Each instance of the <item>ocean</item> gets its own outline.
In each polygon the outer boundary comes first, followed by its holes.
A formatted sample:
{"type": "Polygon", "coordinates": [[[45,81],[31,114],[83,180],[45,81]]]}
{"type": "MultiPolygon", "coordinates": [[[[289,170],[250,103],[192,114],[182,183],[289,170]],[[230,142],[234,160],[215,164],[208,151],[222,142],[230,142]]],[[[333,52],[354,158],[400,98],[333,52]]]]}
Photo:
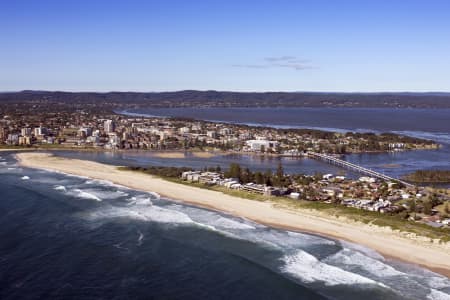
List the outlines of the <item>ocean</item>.
{"type": "Polygon", "coordinates": [[[0,153],[0,299],[363,299],[450,299],[450,280],[429,270],[383,257],[374,251],[355,244],[310,234],[277,229],[262,225],[240,218],[162,198],[158,194],[135,191],[109,182],[42,170],[19,167],[12,153],[0,153]]]}
{"type": "MultiPolygon", "coordinates": [[[[162,198],[156,194],[136,191],[107,182],[41,170],[18,167],[12,153],[5,152],[0,155],[0,299],[363,299],[450,299],[450,279],[420,267],[383,257],[373,250],[351,243],[309,234],[276,229],[236,217],[162,198]]],[[[444,147],[438,150],[377,154],[346,155],[345,159],[396,176],[421,168],[450,168],[450,126],[447,120],[450,110],[384,110],[352,109],[343,111],[338,109],[249,109],[231,109],[143,110],[136,113],[172,115],[174,110],[181,116],[238,123],[261,124],[278,127],[311,127],[340,131],[393,131],[438,140],[444,147]]],[[[212,158],[166,159],[140,152],[95,153],[88,152],[54,152],[61,156],[92,160],[117,165],[164,165],[200,167],[220,165],[224,167],[236,161],[253,169],[263,170],[276,167],[279,158],[264,159],[243,155],[216,156],[212,158]]],[[[343,172],[332,166],[308,159],[280,158],[287,173],[343,172]]]]}

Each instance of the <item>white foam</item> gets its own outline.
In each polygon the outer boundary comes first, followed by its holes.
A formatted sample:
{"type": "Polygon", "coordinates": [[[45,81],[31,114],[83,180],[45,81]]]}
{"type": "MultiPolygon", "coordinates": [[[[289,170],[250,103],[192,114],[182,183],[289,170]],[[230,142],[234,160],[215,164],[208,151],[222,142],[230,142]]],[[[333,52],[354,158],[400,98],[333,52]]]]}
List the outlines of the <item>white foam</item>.
{"type": "Polygon", "coordinates": [[[31,178],[28,176],[24,176],[20,178],[23,180],[28,180],[31,178]]]}
{"type": "Polygon", "coordinates": [[[84,191],[80,189],[74,189],[74,190],[67,192],[67,194],[80,198],[92,200],[101,201],[103,201],[95,195],[88,192],[84,191]]]}
{"type": "Polygon", "coordinates": [[[149,194],[155,198],[156,199],[160,199],[161,198],[160,194],[159,194],[155,192],[148,192],[148,194],[149,194]]]}
{"type": "Polygon", "coordinates": [[[397,270],[390,265],[386,264],[381,261],[352,250],[343,248],[344,249],[331,256],[326,258],[324,262],[335,265],[357,266],[371,274],[377,277],[386,277],[406,275],[406,274],[397,270]]]}
{"type": "Polygon", "coordinates": [[[373,280],[354,273],[343,270],[337,267],[326,264],[320,261],[312,255],[304,251],[298,250],[294,255],[285,255],[282,259],[285,264],[282,270],[292,275],[305,283],[310,283],[318,281],[322,282],[326,285],[330,286],[337,285],[342,285],[363,284],[361,285],[371,284],[383,285],[373,280]]]}
{"type": "Polygon", "coordinates": [[[110,191],[95,189],[86,189],[82,191],[84,191],[101,199],[106,199],[110,200],[111,199],[115,199],[128,196],[128,194],[124,192],[119,190],[117,191],[110,191]]]}
{"type": "Polygon", "coordinates": [[[410,270],[409,275],[417,281],[424,283],[428,286],[434,289],[441,289],[446,288],[450,289],[450,280],[446,277],[438,274],[426,269],[420,268],[415,268],[410,270]]]}
{"type": "Polygon", "coordinates": [[[143,245],[142,244],[142,243],[144,236],[141,231],[138,230],[138,235],[139,233],[137,244],[139,246],[143,245]]]}
{"type": "Polygon", "coordinates": [[[450,281],[448,278],[435,274],[436,275],[426,276],[425,275],[424,279],[430,287],[437,289],[446,288],[450,288],[450,281]]]}
{"type": "Polygon", "coordinates": [[[335,245],[336,243],[335,241],[322,237],[316,236],[314,235],[301,233],[297,232],[287,231],[288,236],[292,239],[290,240],[295,240],[295,241],[294,245],[298,245],[300,242],[302,245],[306,244],[310,245],[314,244],[327,245],[335,245]]]}
{"type": "Polygon", "coordinates": [[[62,185],[56,185],[54,188],[54,190],[65,191],[66,191],[66,187],[62,185]]]}
{"type": "Polygon", "coordinates": [[[149,205],[153,205],[152,204],[151,198],[146,196],[147,195],[140,195],[136,196],[133,196],[130,200],[129,205],[143,205],[145,206],[149,205]]]}
{"type": "Polygon", "coordinates": [[[173,204],[167,207],[171,209],[182,212],[191,216],[192,216],[193,220],[199,223],[211,226],[215,228],[234,230],[252,230],[256,228],[253,224],[241,220],[236,218],[231,217],[227,217],[215,212],[199,208],[186,206],[177,204],[173,204]]]}
{"type": "Polygon", "coordinates": [[[266,245],[283,251],[292,250],[302,249],[307,247],[320,245],[322,246],[331,245],[329,246],[336,245],[334,241],[319,237],[311,235],[303,234],[294,232],[290,232],[282,231],[270,228],[265,228],[255,233],[247,231],[242,232],[240,236],[244,237],[250,241],[266,245]]]}
{"type": "Polygon", "coordinates": [[[101,219],[120,218],[129,218],[144,221],[148,221],[160,223],[181,224],[189,224],[187,223],[196,224],[190,217],[185,214],[176,211],[155,206],[151,206],[141,207],[136,206],[134,207],[115,207],[103,208],[99,210],[89,213],[88,218],[95,220],[101,219]]]}
{"type": "Polygon", "coordinates": [[[372,249],[359,244],[357,244],[341,240],[340,243],[341,244],[343,248],[345,248],[357,251],[362,253],[367,256],[377,260],[384,260],[384,257],[376,251],[372,249]]]}
{"type": "Polygon", "coordinates": [[[219,215],[218,218],[211,220],[213,225],[221,228],[228,229],[252,230],[256,228],[255,227],[245,223],[241,222],[239,222],[230,218],[226,218],[222,216],[219,215]]]}
{"type": "Polygon", "coordinates": [[[450,295],[444,292],[433,289],[432,288],[430,292],[427,296],[427,299],[432,300],[450,300],[450,295]]]}
{"type": "Polygon", "coordinates": [[[98,179],[92,179],[88,178],[84,183],[88,185],[94,185],[92,184],[107,186],[121,188],[119,189],[132,190],[129,187],[112,182],[113,181],[98,179]]]}

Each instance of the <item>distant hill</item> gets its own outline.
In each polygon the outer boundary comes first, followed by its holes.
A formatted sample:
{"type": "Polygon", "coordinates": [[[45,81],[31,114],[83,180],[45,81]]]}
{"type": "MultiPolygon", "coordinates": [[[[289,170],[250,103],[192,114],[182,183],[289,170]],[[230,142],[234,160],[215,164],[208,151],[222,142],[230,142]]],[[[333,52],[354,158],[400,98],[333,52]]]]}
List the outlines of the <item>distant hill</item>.
{"type": "Polygon", "coordinates": [[[421,108],[450,108],[450,93],[431,92],[425,93],[412,93],[408,92],[394,93],[332,93],[310,92],[266,92],[262,93],[250,92],[204,91],[189,90],[170,92],[109,92],[105,93],[87,92],[36,91],[27,90],[19,92],[6,92],[0,93],[0,103],[20,103],[27,102],[80,104],[87,103],[96,105],[107,104],[112,106],[167,107],[259,107],[275,106],[296,107],[372,107],[421,108]]]}

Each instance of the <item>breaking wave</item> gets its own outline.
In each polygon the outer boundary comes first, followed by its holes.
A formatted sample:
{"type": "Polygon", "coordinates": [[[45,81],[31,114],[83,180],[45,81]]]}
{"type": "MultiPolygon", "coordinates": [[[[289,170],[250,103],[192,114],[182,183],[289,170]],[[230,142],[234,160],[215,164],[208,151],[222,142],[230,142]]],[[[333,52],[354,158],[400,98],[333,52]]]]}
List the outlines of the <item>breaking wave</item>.
{"type": "Polygon", "coordinates": [[[117,218],[129,218],[144,221],[148,221],[160,223],[176,224],[180,224],[195,223],[188,215],[172,210],[156,206],[147,206],[145,209],[141,208],[133,209],[128,208],[130,207],[115,207],[103,208],[93,211],[88,214],[87,218],[91,220],[97,220],[117,218]]]}
{"type": "Polygon", "coordinates": [[[84,191],[80,189],[75,189],[68,192],[67,193],[68,195],[73,196],[80,198],[92,200],[98,201],[102,201],[102,199],[91,193],[84,191]]]}
{"type": "Polygon", "coordinates": [[[430,293],[427,295],[427,299],[432,300],[450,300],[450,295],[441,291],[435,290],[436,289],[431,289],[430,293]]]}
{"type": "Polygon", "coordinates": [[[305,283],[310,283],[319,281],[328,286],[337,285],[351,285],[358,284],[367,285],[367,284],[376,285],[374,284],[385,286],[369,278],[353,273],[344,270],[334,266],[332,266],[320,261],[312,255],[299,249],[297,252],[291,255],[285,255],[282,259],[285,265],[282,268],[283,271],[288,273],[305,283]]]}
{"type": "Polygon", "coordinates": [[[66,187],[62,185],[56,185],[55,187],[54,185],[54,190],[62,191],[66,191],[66,187]]]}

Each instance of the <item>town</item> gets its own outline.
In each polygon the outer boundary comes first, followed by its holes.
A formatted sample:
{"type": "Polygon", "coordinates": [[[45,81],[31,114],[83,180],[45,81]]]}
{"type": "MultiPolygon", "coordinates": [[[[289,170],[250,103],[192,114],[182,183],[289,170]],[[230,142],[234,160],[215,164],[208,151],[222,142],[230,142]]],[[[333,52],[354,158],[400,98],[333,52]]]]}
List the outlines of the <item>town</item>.
{"type": "MultiPolygon", "coordinates": [[[[155,151],[209,151],[220,154],[233,153],[249,153],[257,155],[286,156],[308,156],[314,158],[326,157],[340,161],[337,157],[342,154],[349,153],[404,151],[422,149],[434,149],[440,146],[432,141],[389,133],[380,134],[347,132],[341,133],[307,129],[282,129],[182,119],[131,116],[114,113],[96,113],[80,110],[73,111],[43,112],[31,115],[19,110],[14,113],[3,115],[0,121],[0,146],[8,148],[65,149],[104,151],[123,151],[132,150],[155,151]]],[[[216,172],[188,171],[177,175],[190,182],[197,182],[208,185],[217,185],[232,189],[269,196],[280,196],[336,204],[383,213],[395,214],[437,227],[448,225],[448,192],[438,193],[427,188],[421,188],[392,178],[381,176],[372,176],[374,172],[367,171],[363,176],[353,179],[331,174],[302,175],[284,174],[281,165],[276,175],[269,173],[264,174],[233,166],[226,172],[216,172]]]]}
{"type": "Polygon", "coordinates": [[[398,151],[420,149],[435,149],[440,146],[433,141],[389,133],[376,134],[351,132],[341,133],[307,129],[282,129],[190,120],[163,118],[153,118],[129,116],[114,113],[102,114],[79,110],[73,111],[29,113],[34,107],[26,107],[2,115],[0,121],[0,145],[14,147],[49,147],[89,149],[126,150],[216,150],[292,156],[301,155],[307,151],[334,154],[398,151]]]}

